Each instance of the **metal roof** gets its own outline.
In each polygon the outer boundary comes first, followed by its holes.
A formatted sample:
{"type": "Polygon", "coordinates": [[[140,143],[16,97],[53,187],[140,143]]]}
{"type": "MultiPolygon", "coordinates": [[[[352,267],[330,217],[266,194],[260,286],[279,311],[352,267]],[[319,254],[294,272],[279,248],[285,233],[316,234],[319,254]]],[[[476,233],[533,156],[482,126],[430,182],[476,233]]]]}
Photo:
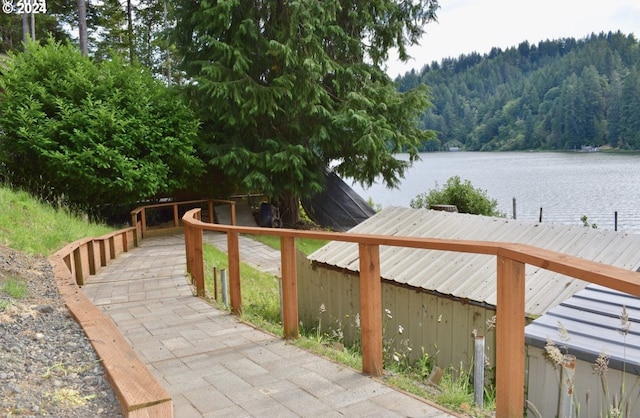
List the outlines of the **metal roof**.
{"type": "Polygon", "coordinates": [[[543,348],[548,338],[552,339],[558,347],[565,346],[568,353],[592,364],[602,351],[609,357],[609,367],[640,375],[640,298],[597,285],[591,285],[534,321],[524,329],[527,344],[543,348]],[[627,333],[622,332],[622,314],[624,306],[628,315],[630,326],[627,333]],[[564,342],[559,330],[559,323],[567,332],[568,339],[564,342]]]}
{"type": "MultiPolygon", "coordinates": [[[[476,240],[502,242],[523,243],[628,269],[637,270],[640,265],[640,235],[577,226],[533,222],[430,210],[398,207],[388,207],[350,230],[354,233],[375,234],[397,236],[476,240]]],[[[381,278],[424,289],[431,292],[495,306],[497,297],[496,288],[496,261],[495,256],[380,246],[381,278]]],[[[586,287],[588,283],[532,266],[526,265],[526,311],[529,316],[538,317],[586,287]]],[[[311,261],[357,272],[359,268],[357,245],[343,242],[331,242],[308,257],[311,261]]]]}

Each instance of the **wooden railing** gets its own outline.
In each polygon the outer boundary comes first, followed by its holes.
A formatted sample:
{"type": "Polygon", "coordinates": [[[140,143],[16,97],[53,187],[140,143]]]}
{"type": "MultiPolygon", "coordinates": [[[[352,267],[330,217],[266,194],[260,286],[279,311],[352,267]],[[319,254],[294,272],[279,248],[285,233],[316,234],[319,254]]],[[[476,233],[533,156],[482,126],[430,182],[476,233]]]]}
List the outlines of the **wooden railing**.
{"type": "Polygon", "coordinates": [[[77,285],[82,286],[90,275],[95,275],[98,271],[121,253],[129,251],[130,248],[137,246],[135,239],[135,229],[131,227],[123,229],[98,237],[94,237],[82,239],[69,244],[56,252],[52,256],[62,260],[77,285]]]}
{"type": "Polygon", "coordinates": [[[405,237],[244,227],[203,223],[200,219],[200,209],[194,209],[185,213],[183,219],[187,260],[187,268],[196,286],[198,295],[204,295],[204,277],[202,233],[206,231],[226,232],[228,247],[228,273],[231,311],[236,314],[241,313],[240,259],[238,237],[240,233],[279,236],[281,241],[281,254],[283,331],[285,338],[298,338],[298,309],[295,238],[301,238],[340,241],[357,243],[359,247],[360,269],[360,307],[363,372],[379,377],[383,372],[382,304],[379,249],[381,245],[492,255],[496,256],[497,266],[496,375],[496,417],[501,418],[521,417],[524,411],[525,353],[525,265],[528,264],[628,293],[640,296],[640,273],[635,272],[527,245],[511,243],[405,237]]]}
{"type": "Polygon", "coordinates": [[[137,245],[135,227],[126,228],[98,237],[81,239],[65,246],[49,257],[60,295],[62,296],[69,311],[80,325],[101,361],[107,378],[121,406],[124,417],[173,417],[173,402],[170,396],[146,367],[110,319],[101,311],[80,291],[79,286],[85,285],[90,276],[98,273],[102,267],[106,266],[120,254],[128,251],[137,245]]]}
{"type": "MultiPolygon", "coordinates": [[[[173,213],[172,220],[174,228],[179,228],[181,219],[179,213],[181,207],[191,207],[198,205],[207,204],[208,217],[209,221],[214,219],[214,204],[220,204],[229,205],[230,219],[231,225],[236,225],[236,220],[235,201],[231,200],[209,199],[203,199],[201,200],[179,201],[174,201],[147,205],[138,207],[131,212],[131,225],[136,228],[136,243],[147,235],[149,231],[147,222],[148,218],[148,212],[153,209],[157,210],[169,207],[171,207],[173,213]]],[[[168,228],[162,228],[163,232],[168,228]]]]}

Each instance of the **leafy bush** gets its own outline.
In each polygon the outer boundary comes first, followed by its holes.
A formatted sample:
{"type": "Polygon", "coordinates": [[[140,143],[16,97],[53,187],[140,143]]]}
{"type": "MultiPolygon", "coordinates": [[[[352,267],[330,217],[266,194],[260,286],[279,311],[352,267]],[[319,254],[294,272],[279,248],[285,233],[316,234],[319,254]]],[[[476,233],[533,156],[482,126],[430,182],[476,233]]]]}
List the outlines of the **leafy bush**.
{"type": "Polygon", "coordinates": [[[200,171],[202,163],[195,155],[194,146],[199,126],[190,110],[167,88],[141,67],[125,65],[117,58],[96,64],[73,47],[49,41],[44,47],[31,42],[24,52],[10,55],[5,62],[6,68],[0,67],[0,176],[12,186],[21,188],[48,201],[62,201],[71,207],[97,214],[107,204],[116,202],[127,204],[169,193],[185,184],[187,177],[200,171]]]}
{"type": "Polygon", "coordinates": [[[485,190],[474,188],[468,179],[462,182],[459,176],[453,176],[447,180],[444,188],[439,189],[436,183],[436,188],[431,190],[427,193],[418,194],[410,203],[411,208],[429,208],[433,205],[440,204],[455,205],[459,212],[489,216],[497,216],[504,217],[505,215],[498,210],[498,203],[496,199],[492,199],[488,197],[485,190]]]}

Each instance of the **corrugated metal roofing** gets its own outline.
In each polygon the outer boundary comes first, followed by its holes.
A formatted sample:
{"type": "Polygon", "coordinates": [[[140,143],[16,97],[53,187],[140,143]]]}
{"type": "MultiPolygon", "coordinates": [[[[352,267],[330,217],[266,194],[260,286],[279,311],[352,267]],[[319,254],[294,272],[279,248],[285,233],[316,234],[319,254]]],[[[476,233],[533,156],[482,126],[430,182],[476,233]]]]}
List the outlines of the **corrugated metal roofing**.
{"type": "MultiPolygon", "coordinates": [[[[548,223],[538,223],[501,218],[399,207],[388,207],[349,231],[355,233],[399,236],[523,243],[628,269],[637,270],[640,265],[640,235],[574,226],[548,223]]],[[[382,246],[380,250],[381,266],[381,276],[385,279],[446,295],[495,306],[497,297],[496,288],[496,260],[494,256],[436,251],[382,246]]],[[[570,277],[527,265],[526,270],[526,311],[528,315],[539,316],[586,287],[587,283],[570,277]]],[[[312,261],[357,272],[359,268],[358,261],[358,249],[356,244],[331,242],[308,257],[312,261]]]]}
{"type": "Polygon", "coordinates": [[[591,285],[534,321],[525,328],[526,343],[543,349],[548,337],[559,346],[567,346],[567,352],[592,364],[602,351],[609,356],[609,367],[640,375],[640,298],[624,293],[596,285],[591,285]],[[629,317],[630,326],[626,336],[622,331],[622,322],[621,317],[624,306],[629,317]],[[568,340],[564,342],[558,330],[560,323],[567,332],[568,340]]]}

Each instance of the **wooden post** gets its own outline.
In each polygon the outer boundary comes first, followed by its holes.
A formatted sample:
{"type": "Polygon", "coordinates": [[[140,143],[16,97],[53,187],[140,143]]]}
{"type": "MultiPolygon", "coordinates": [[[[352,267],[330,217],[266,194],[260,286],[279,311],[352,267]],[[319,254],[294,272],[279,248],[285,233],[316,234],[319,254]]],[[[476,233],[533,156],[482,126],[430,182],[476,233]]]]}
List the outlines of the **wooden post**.
{"type": "MultiPolygon", "coordinates": [[[[95,247],[98,243],[93,239],[88,242],[87,243],[88,258],[89,266],[89,271],[90,275],[95,275],[98,271],[98,267],[96,266],[95,259],[96,261],[95,247]]],[[[126,231],[124,235],[126,238],[126,231]]],[[[125,248],[126,250],[126,246],[125,244],[125,248]]],[[[126,240],[125,243],[126,245],[126,240]]]]}
{"type": "Polygon", "coordinates": [[[144,208],[142,208],[141,212],[142,235],[141,233],[143,239],[144,238],[146,233],[147,226],[146,221],[146,209],[144,208]]]}
{"type": "Polygon", "coordinates": [[[209,223],[215,223],[215,218],[213,206],[213,201],[209,199],[207,203],[208,207],[208,215],[209,223]]]}
{"type": "Polygon", "coordinates": [[[382,297],[380,271],[379,246],[370,244],[359,244],[360,280],[360,305],[363,372],[378,377],[382,375],[383,369],[382,319],[382,297]]]}
{"type": "Polygon", "coordinates": [[[288,339],[298,338],[298,305],[297,284],[296,253],[295,238],[282,236],[281,239],[281,264],[282,270],[283,318],[283,329],[284,337],[288,339]]]}
{"type": "Polygon", "coordinates": [[[174,227],[178,227],[179,225],[178,205],[179,204],[173,204],[173,215],[174,227]]]}
{"type": "Polygon", "coordinates": [[[236,224],[236,214],[235,203],[233,200],[230,204],[230,211],[231,225],[235,226],[236,224]]]}
{"type": "Polygon", "coordinates": [[[227,234],[228,258],[229,282],[230,301],[231,307],[231,312],[237,315],[240,315],[242,311],[241,300],[240,266],[239,243],[239,234],[234,231],[229,231],[227,234]]]}
{"type": "Polygon", "coordinates": [[[193,269],[191,274],[196,287],[196,295],[199,297],[205,297],[204,277],[203,244],[203,230],[197,227],[193,227],[191,235],[193,244],[193,269]]]}
{"type": "Polygon", "coordinates": [[[121,235],[122,236],[123,250],[124,252],[128,252],[130,248],[129,240],[128,236],[128,232],[124,231],[121,235]]]}
{"type": "Polygon", "coordinates": [[[496,418],[503,418],[522,417],[524,409],[524,371],[525,357],[524,353],[525,345],[525,264],[502,256],[497,256],[497,298],[496,339],[496,418]]]}
{"type": "Polygon", "coordinates": [[[74,249],[72,253],[73,260],[74,264],[75,278],[76,283],[80,286],[83,286],[85,277],[84,276],[82,259],[81,248],[79,247],[74,249]]]}
{"type": "Polygon", "coordinates": [[[543,209],[544,208],[540,207],[539,216],[539,220],[540,224],[542,221],[542,217],[543,209]]]}
{"type": "Polygon", "coordinates": [[[139,236],[140,232],[140,228],[137,219],[138,214],[136,212],[135,215],[132,211],[131,216],[131,226],[135,227],[134,237],[134,246],[137,247],[139,246],[139,241],[141,237],[139,236]]]}
{"type": "Polygon", "coordinates": [[[184,224],[185,247],[186,259],[186,267],[187,273],[191,275],[193,270],[193,252],[192,248],[191,227],[190,223],[186,222],[184,224]]]}
{"type": "Polygon", "coordinates": [[[111,235],[108,240],[110,253],[110,257],[112,260],[116,258],[116,255],[115,236],[111,235]]]}
{"type": "Polygon", "coordinates": [[[109,260],[109,257],[107,253],[107,249],[105,239],[100,239],[99,244],[100,259],[100,263],[101,267],[103,267],[107,265],[109,260]]]}

